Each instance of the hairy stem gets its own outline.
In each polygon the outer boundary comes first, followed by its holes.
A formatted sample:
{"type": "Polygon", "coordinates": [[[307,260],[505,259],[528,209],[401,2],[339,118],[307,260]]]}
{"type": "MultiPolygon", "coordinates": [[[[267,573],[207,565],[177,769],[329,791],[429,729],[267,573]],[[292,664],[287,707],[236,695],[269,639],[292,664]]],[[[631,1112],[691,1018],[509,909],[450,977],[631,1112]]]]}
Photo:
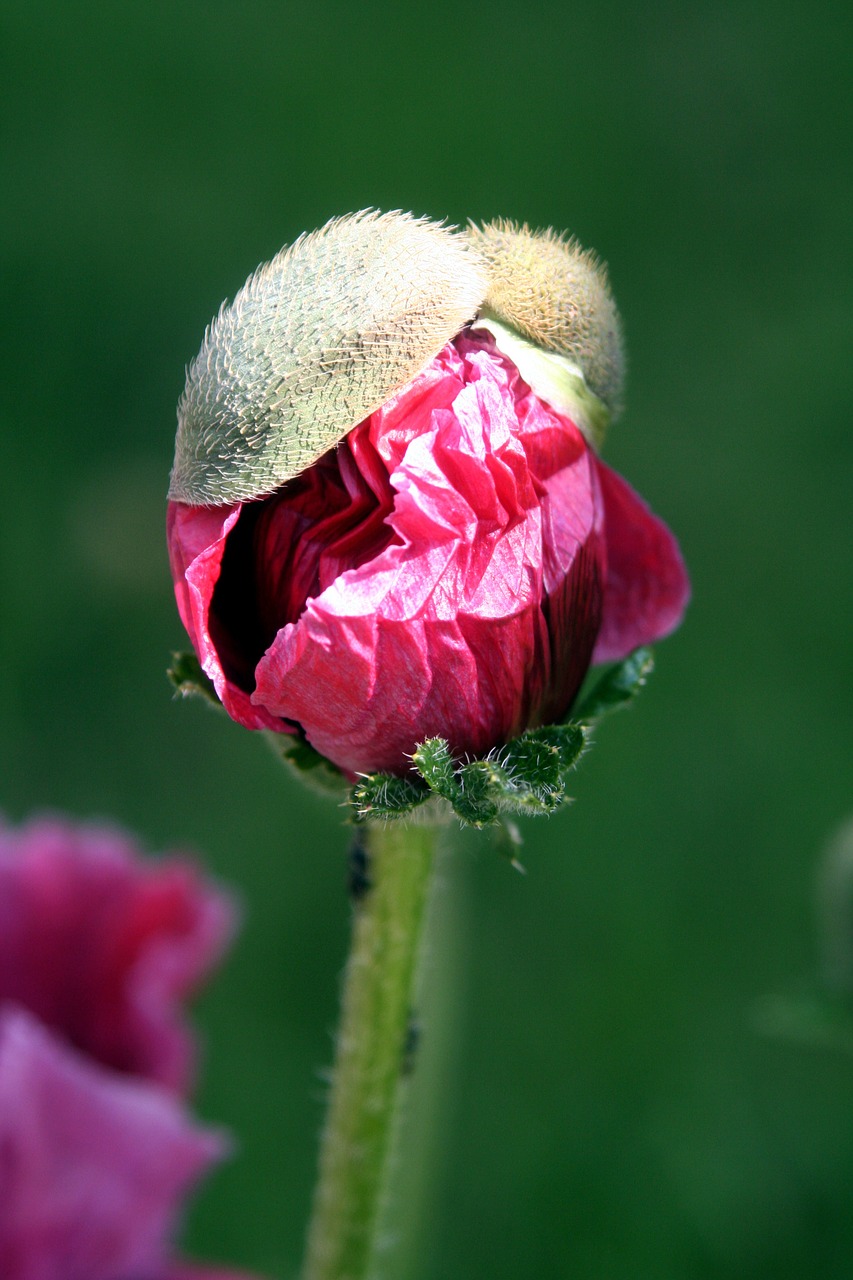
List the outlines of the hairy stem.
{"type": "Polygon", "coordinates": [[[328,1115],[321,1143],[318,1180],[309,1230],[303,1280],[367,1280],[375,1275],[378,1225],[394,1127],[412,1051],[411,1024],[417,963],[438,833],[436,826],[393,823],[363,827],[366,862],[360,870],[351,949],[344,980],[341,1019],[328,1115]]]}

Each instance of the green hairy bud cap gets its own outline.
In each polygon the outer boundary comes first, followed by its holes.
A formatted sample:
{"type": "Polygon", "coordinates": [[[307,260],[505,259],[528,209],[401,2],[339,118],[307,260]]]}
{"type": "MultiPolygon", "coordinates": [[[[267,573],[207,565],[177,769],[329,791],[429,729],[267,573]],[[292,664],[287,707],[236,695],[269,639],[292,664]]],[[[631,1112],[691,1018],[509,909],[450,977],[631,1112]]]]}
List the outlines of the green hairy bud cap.
{"type": "Polygon", "coordinates": [[[462,232],[408,213],[367,210],[332,220],[319,230],[302,236],[256,270],[230,304],[223,304],[189,369],[178,409],[178,427],[169,498],[193,505],[219,505],[263,497],[305,470],[428,365],[438,353],[470,321],[488,329],[534,391],[554,408],[571,416],[596,448],[620,403],[623,368],[620,323],[603,268],[594,256],[554,231],[535,232],[503,220],[462,232]]]}
{"type": "MultiPolygon", "coordinates": [[[[498,220],[480,227],[471,225],[467,233],[475,249],[486,265],[490,285],[479,314],[482,326],[490,329],[489,318],[495,319],[533,347],[552,354],[565,362],[570,378],[580,376],[586,385],[586,392],[601,402],[608,417],[616,417],[621,407],[624,373],[624,359],[620,317],[609,287],[606,270],[594,254],[581,248],[574,240],[552,230],[534,231],[506,220],[498,220]]],[[[540,389],[535,362],[531,379],[519,363],[522,374],[542,398],[551,401],[546,385],[540,389]]],[[[501,349],[500,333],[494,333],[501,349]]],[[[515,360],[512,350],[504,352],[515,360]]],[[[571,402],[563,407],[571,412],[571,402]]]]}
{"type": "Polygon", "coordinates": [[[169,497],[195,505],[215,505],[261,497],[304,470],[420,371],[474,316],[487,288],[482,266],[466,239],[440,224],[399,212],[364,211],[334,220],[285,249],[251,276],[230,305],[224,305],[206,333],[200,352],[190,366],[179,407],[176,452],[169,497]]]}

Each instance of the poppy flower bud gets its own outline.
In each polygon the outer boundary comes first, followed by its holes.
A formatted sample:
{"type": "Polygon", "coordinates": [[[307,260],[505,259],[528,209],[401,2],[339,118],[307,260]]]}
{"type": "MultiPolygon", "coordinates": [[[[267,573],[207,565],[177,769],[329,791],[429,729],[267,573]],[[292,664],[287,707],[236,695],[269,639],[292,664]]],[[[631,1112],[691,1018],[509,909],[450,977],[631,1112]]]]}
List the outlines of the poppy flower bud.
{"type": "Polygon", "coordinates": [[[398,215],[355,215],[300,241],[254,277],[209,330],[182,403],[167,536],[179,611],[205,671],[230,715],[249,728],[298,733],[345,772],[404,771],[418,742],[442,736],[456,755],[481,755],[531,727],[564,717],[591,662],[619,658],[675,628],[690,590],[674,537],[625,482],[601,463],[592,445],[620,400],[622,358],[618,319],[604,276],[592,258],[560,238],[501,223],[461,235],[398,215]],[[317,355],[349,331],[345,312],[357,294],[359,336],[349,338],[340,365],[317,355]],[[265,448],[284,422],[298,422],[296,454],[265,448]],[[345,262],[351,230],[365,283],[352,290],[345,262]],[[288,336],[309,305],[314,343],[303,347],[288,336]],[[253,492],[247,456],[266,455],[253,492]],[[431,236],[432,256],[413,253],[412,238],[431,236]],[[399,333],[414,333],[418,342],[399,360],[399,333]],[[249,361],[251,371],[236,392],[233,373],[249,361]],[[370,334],[383,334],[375,365],[370,334]],[[275,360],[263,361],[266,341],[275,346],[275,360]],[[325,254],[322,269],[300,259],[325,254]],[[400,303],[414,313],[388,320],[400,303]],[[311,403],[324,425],[314,434],[311,403]],[[268,280],[275,302],[259,298],[268,280]],[[301,289],[310,280],[316,296],[304,298],[301,289]],[[407,249],[393,250],[398,229],[407,249]]]}

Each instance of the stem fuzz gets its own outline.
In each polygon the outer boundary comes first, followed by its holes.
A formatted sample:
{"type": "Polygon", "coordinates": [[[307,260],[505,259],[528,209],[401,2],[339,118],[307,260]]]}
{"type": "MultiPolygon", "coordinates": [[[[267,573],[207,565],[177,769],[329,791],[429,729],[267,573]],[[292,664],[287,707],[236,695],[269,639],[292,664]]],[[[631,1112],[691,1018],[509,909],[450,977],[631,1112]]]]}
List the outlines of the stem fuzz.
{"type": "Polygon", "coordinates": [[[436,827],[398,822],[365,826],[363,844],[368,866],[368,888],[356,898],[352,944],[344,981],[340,1029],[327,1120],[321,1142],[319,1169],[302,1280],[369,1280],[375,1263],[377,1229],[394,1126],[411,1052],[411,1014],[421,936],[438,831],[436,827]]]}

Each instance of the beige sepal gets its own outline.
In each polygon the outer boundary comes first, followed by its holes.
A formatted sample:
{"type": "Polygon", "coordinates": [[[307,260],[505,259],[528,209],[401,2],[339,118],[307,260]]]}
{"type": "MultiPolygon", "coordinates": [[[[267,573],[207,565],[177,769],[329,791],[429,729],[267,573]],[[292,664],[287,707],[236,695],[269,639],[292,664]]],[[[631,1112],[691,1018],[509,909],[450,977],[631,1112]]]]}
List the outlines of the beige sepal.
{"type": "Polygon", "coordinates": [[[489,283],[480,318],[487,328],[490,316],[534,350],[522,356],[532,377],[523,376],[546,401],[553,397],[555,385],[565,384],[567,376],[581,375],[577,390],[582,400],[593,397],[588,410],[597,424],[590,429],[598,437],[606,420],[596,405],[602,405],[607,418],[616,418],[621,408],[625,365],[619,314],[609,286],[606,270],[593,253],[581,248],[573,239],[552,230],[534,231],[503,219],[479,226],[471,225],[467,233],[472,245],[486,265],[489,283]],[[561,364],[533,359],[536,350],[559,357],[561,364]]]}
{"type": "Polygon", "coordinates": [[[397,211],[385,214],[369,210],[331,220],[322,229],[303,236],[254,272],[230,305],[223,304],[187,374],[185,390],[179,404],[176,450],[169,497],[192,505],[217,505],[261,497],[307,468],[418,373],[476,313],[488,289],[483,265],[469,238],[444,225],[397,211]]]}

